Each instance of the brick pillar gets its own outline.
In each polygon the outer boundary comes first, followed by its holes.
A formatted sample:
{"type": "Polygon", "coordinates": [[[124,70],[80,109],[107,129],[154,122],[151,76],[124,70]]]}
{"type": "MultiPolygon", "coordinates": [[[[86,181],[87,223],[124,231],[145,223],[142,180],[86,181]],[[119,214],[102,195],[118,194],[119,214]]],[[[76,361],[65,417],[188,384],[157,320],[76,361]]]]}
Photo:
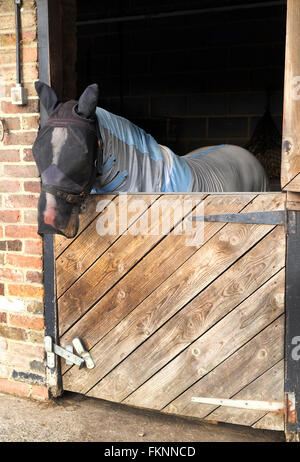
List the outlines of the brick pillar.
{"type": "Polygon", "coordinates": [[[45,382],[43,297],[42,248],[41,238],[37,235],[37,204],[40,187],[38,172],[32,156],[31,148],[37,132],[39,123],[39,103],[33,84],[38,77],[36,6],[34,0],[24,0],[21,15],[22,39],[21,55],[23,81],[28,93],[28,104],[24,106],[12,105],[10,101],[10,88],[16,84],[15,53],[15,33],[14,4],[13,0],[0,0],[0,118],[4,123],[7,132],[0,144],[0,325],[0,391],[40,399],[47,399],[48,394],[45,382]]]}

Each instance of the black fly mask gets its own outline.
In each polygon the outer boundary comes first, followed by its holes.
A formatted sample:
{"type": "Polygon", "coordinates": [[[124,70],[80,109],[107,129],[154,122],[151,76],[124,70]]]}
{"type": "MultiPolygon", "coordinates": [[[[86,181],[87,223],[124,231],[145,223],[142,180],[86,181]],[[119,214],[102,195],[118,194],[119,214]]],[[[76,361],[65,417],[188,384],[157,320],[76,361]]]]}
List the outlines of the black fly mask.
{"type": "Polygon", "coordinates": [[[59,102],[53,89],[41,82],[37,82],[35,86],[41,101],[49,116],[48,120],[40,130],[33,147],[33,154],[41,177],[42,187],[38,207],[38,234],[61,234],[70,238],[77,234],[79,223],[78,215],[80,206],[91,190],[97,173],[97,162],[100,162],[100,137],[95,115],[98,97],[98,85],[92,85],[87,88],[78,101],[59,102]]]}

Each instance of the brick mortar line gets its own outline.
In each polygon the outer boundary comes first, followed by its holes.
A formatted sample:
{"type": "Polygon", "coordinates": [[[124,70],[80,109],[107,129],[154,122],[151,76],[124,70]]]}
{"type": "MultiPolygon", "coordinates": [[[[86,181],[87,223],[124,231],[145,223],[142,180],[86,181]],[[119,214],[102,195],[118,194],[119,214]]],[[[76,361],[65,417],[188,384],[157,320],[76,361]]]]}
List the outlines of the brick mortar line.
{"type": "MultiPolygon", "coordinates": [[[[29,43],[23,44],[21,40],[21,48],[23,49],[34,48],[34,49],[38,48],[38,41],[37,39],[33,39],[31,43],[29,43]]],[[[8,50],[15,51],[16,49],[17,48],[13,45],[5,45],[0,46],[0,51],[2,50],[6,51],[8,50]]],[[[0,33],[0,38],[1,40],[1,35],[5,35],[0,33]]]]}
{"type": "MultiPolygon", "coordinates": [[[[2,96],[1,98],[0,96],[0,100],[6,102],[11,102],[11,100],[10,96],[2,96]]],[[[38,99],[40,98],[36,95],[31,95],[29,96],[28,97],[28,101],[40,100],[38,99]]],[[[33,79],[24,82],[27,83],[34,84],[34,82],[38,81],[38,79],[36,80],[31,80],[33,79]]],[[[37,112],[33,112],[33,114],[40,114],[37,112]]],[[[18,106],[22,107],[24,106],[20,105],[18,106]]],[[[19,105],[15,105],[13,106],[17,106],[19,105]]]]}
{"type": "MultiPolygon", "coordinates": [[[[29,301],[33,299],[35,300],[38,298],[34,297],[28,297],[22,296],[22,297],[18,295],[12,295],[8,293],[8,288],[9,288],[7,284],[4,284],[5,292],[5,298],[13,298],[26,301],[29,301]]],[[[12,283],[10,283],[10,285],[15,285],[12,283]]],[[[23,285],[27,285],[26,284],[23,284],[23,285]]],[[[28,285],[30,285],[31,284],[27,284],[28,285]]],[[[39,299],[42,300],[42,299],[43,298],[39,299]]],[[[41,288],[36,288],[39,289],[41,288]]]]}
{"type": "MultiPolygon", "coordinates": [[[[18,192],[11,192],[1,193],[0,195],[5,198],[3,199],[8,199],[10,198],[6,196],[13,196],[20,195],[33,196],[36,198],[41,193],[37,192],[24,191],[24,195],[22,190],[18,192]]],[[[18,206],[14,207],[1,206],[0,209],[1,210],[19,210],[18,206]]],[[[32,205],[31,207],[25,207],[28,208],[34,209],[34,207],[32,205]]],[[[26,181],[35,181],[30,179],[26,181]]],[[[21,210],[24,207],[20,207],[21,210]]]]}
{"type": "MultiPolygon", "coordinates": [[[[22,329],[28,331],[32,331],[36,333],[42,333],[46,330],[44,328],[40,329],[35,329],[27,327],[23,327],[15,325],[16,324],[11,324],[11,320],[10,322],[9,319],[7,323],[1,323],[5,326],[9,327],[13,327],[17,329],[22,329]]],[[[16,340],[5,337],[7,340],[11,340],[14,342],[19,342],[29,344],[37,345],[35,342],[27,342],[24,340],[16,340]]],[[[22,314],[21,316],[26,318],[29,319],[33,319],[28,316],[27,315],[27,311],[26,314],[22,314]]],[[[10,314],[18,316],[20,314],[16,313],[12,313],[8,312],[9,316],[10,314]]],[[[44,344],[41,343],[40,342],[38,347],[41,348],[39,347],[44,344]]],[[[35,318],[38,319],[43,319],[43,316],[39,317],[41,318],[35,318]]],[[[8,349],[6,349],[9,351],[12,351],[8,349]]]]}
{"type": "MultiPolygon", "coordinates": [[[[6,326],[18,328],[36,332],[44,332],[44,328],[42,329],[36,329],[25,327],[17,326],[13,324],[11,324],[11,322],[8,318],[8,322],[1,323],[2,325],[6,325],[6,326]]],[[[22,312],[22,314],[20,314],[20,316],[24,317],[28,319],[44,319],[43,315],[42,315],[39,317],[33,318],[28,315],[32,314],[28,312],[22,312]]],[[[19,312],[14,312],[4,311],[3,309],[2,313],[6,313],[6,314],[15,316],[19,316],[19,314],[19,312]]],[[[7,338],[8,340],[12,340],[17,342],[17,340],[15,340],[7,338]]],[[[19,340],[19,342],[25,342],[19,340]]]]}
{"type": "MultiPolygon", "coordinates": [[[[10,316],[16,316],[25,317],[29,319],[40,319],[40,320],[44,319],[43,315],[41,314],[36,314],[28,312],[22,314],[18,313],[13,313],[9,311],[8,310],[9,318],[10,320],[10,316]]],[[[37,329],[27,328],[31,330],[36,330],[40,331],[40,329],[37,329]]],[[[17,326],[15,327],[19,327],[21,326],[17,326]]]]}
{"type": "MultiPolygon", "coordinates": [[[[24,63],[24,61],[21,65],[21,69],[28,68],[30,66],[38,66],[38,62],[36,61],[32,61],[34,62],[28,62],[24,63]]],[[[10,68],[15,69],[15,65],[13,65],[9,63],[10,64],[1,64],[0,67],[0,73],[1,71],[2,70],[8,69],[10,68]]],[[[31,82],[33,81],[31,78],[31,82]]]]}
{"type": "MultiPolygon", "coordinates": [[[[22,62],[21,67],[26,67],[34,65],[38,66],[38,62],[36,61],[25,61],[27,62],[22,62]]],[[[16,67],[10,63],[5,63],[7,64],[0,64],[0,72],[1,70],[2,69],[10,68],[16,67]]]]}
{"type": "MultiPolygon", "coordinates": [[[[7,284],[21,286],[25,285],[28,286],[32,286],[32,285],[36,288],[42,288],[44,284],[40,283],[34,283],[30,281],[26,281],[22,282],[18,281],[13,281],[9,280],[4,282],[7,284]]],[[[29,267],[27,268],[26,266],[25,270],[32,271],[41,271],[43,270],[39,269],[29,267]]],[[[20,269],[20,267],[12,267],[11,265],[4,265],[8,267],[9,266],[9,269],[13,270],[14,269],[20,269]]],[[[31,298],[30,296],[29,298],[31,298]]]]}
{"type": "Polygon", "coordinates": [[[27,344],[25,345],[35,346],[40,349],[43,344],[37,344],[33,342],[29,342],[25,341],[17,340],[6,338],[7,342],[7,347],[8,345],[7,351],[11,352],[14,350],[11,350],[9,343],[16,343],[18,345],[22,345],[27,344]]]}
{"type": "MultiPolygon", "coordinates": [[[[7,337],[7,341],[8,341],[12,343],[12,344],[17,343],[18,345],[21,344],[25,343],[28,344],[25,340],[16,340],[8,338],[7,337]]],[[[27,313],[30,314],[26,311],[22,311],[22,315],[27,316],[27,313]]],[[[30,329],[23,327],[24,330],[34,330],[36,331],[36,329],[30,329]]],[[[18,312],[14,312],[16,313],[11,313],[17,315],[20,313],[18,312]]],[[[33,343],[33,346],[37,346],[36,345],[34,342],[30,342],[33,343]]],[[[9,349],[11,348],[7,348],[8,351],[12,351],[9,349]]],[[[7,346],[9,347],[10,346],[9,343],[7,342],[8,344],[7,346]]],[[[10,313],[11,312],[7,311],[8,314],[10,314],[10,313]]],[[[3,313],[6,313],[6,311],[3,311],[3,313]]],[[[38,331],[36,332],[41,332],[42,331],[38,331]]],[[[40,346],[37,347],[40,348],[40,346]]],[[[22,329],[21,327],[20,329],[22,329]]]]}
{"type": "MultiPolygon", "coordinates": [[[[14,34],[16,33],[15,28],[9,28],[5,29],[0,29],[0,38],[1,36],[1,35],[14,34]]],[[[37,26],[31,26],[27,27],[22,27],[21,34],[24,32],[37,32],[37,26]]],[[[281,43],[283,42],[278,42],[281,43]]]]}
{"type": "MultiPolygon", "coordinates": [[[[21,7],[21,12],[20,10],[21,16],[25,14],[32,13],[32,11],[36,11],[36,6],[31,5],[33,6],[31,8],[27,8],[25,5],[21,7]]],[[[0,13],[0,16],[14,16],[14,11],[12,8],[12,12],[8,12],[0,13]]]]}
{"type": "MultiPolygon", "coordinates": [[[[0,101],[5,102],[11,102],[11,100],[10,96],[4,97],[0,97],[0,101]]],[[[34,101],[39,100],[38,96],[28,96],[28,101],[34,101]]],[[[38,114],[40,113],[36,112],[25,113],[27,114],[31,114],[40,115],[38,114]]],[[[13,105],[14,107],[19,106],[21,108],[24,106],[20,105],[13,105]]],[[[8,115],[13,115],[13,113],[8,113],[8,115]]],[[[30,82],[31,83],[33,83],[32,79],[30,82]]],[[[12,84],[14,83],[13,81],[12,84]]],[[[29,83],[28,81],[27,83],[29,83]]],[[[25,105],[24,107],[26,107],[25,105]]],[[[21,112],[20,114],[22,114],[21,112]]]]}
{"type": "MultiPolygon", "coordinates": [[[[0,295],[0,302],[2,298],[9,299],[16,299],[21,300],[20,297],[14,296],[8,295],[10,296],[4,296],[0,295]]],[[[39,298],[37,297],[35,298],[30,296],[28,300],[32,302],[33,301],[42,302],[42,303],[44,302],[43,298],[39,298]]],[[[25,309],[21,311],[12,311],[17,314],[18,313],[31,313],[25,309]]],[[[10,310],[6,310],[1,308],[3,312],[13,312],[10,310]]]]}
{"type": "MultiPolygon", "coordinates": [[[[27,78],[21,81],[23,82],[21,83],[26,84],[32,84],[30,85],[34,84],[35,81],[38,81],[38,78],[32,79],[27,79],[27,78]]],[[[6,83],[9,85],[13,84],[15,82],[11,79],[7,79],[6,83]]],[[[35,97],[29,96],[29,100],[30,99],[35,97]]],[[[1,74],[0,77],[2,77],[1,74]]]]}
{"type": "MultiPolygon", "coordinates": [[[[34,128],[35,129],[30,128],[26,129],[28,128],[25,128],[21,129],[13,129],[9,130],[8,134],[12,133],[13,134],[18,134],[26,132],[27,133],[33,133],[37,132],[38,134],[38,129],[34,128]]],[[[11,145],[7,145],[5,146],[9,146],[11,145]]]]}
{"type": "MultiPolygon", "coordinates": [[[[22,225],[31,226],[37,226],[37,223],[29,224],[30,223],[19,222],[15,223],[6,223],[6,226],[24,226],[22,225]]],[[[28,207],[27,209],[26,207],[26,213],[29,210],[34,210],[32,211],[36,212],[36,208],[32,207],[28,207]]],[[[23,239],[31,239],[33,238],[27,237],[22,238],[23,239]]],[[[16,238],[10,237],[10,239],[20,239],[20,238],[16,238]]],[[[13,209],[7,209],[6,207],[5,211],[8,210],[15,210],[13,209]]]]}
{"type": "MultiPolygon", "coordinates": [[[[30,145],[6,145],[2,144],[2,145],[0,144],[0,151],[2,146],[3,146],[6,149],[20,149],[21,147],[26,149],[30,149],[32,148],[32,144],[30,145]]],[[[1,118],[1,114],[0,116],[1,118]]]]}
{"type": "MultiPolygon", "coordinates": [[[[19,252],[19,255],[23,256],[27,256],[31,258],[32,257],[36,257],[39,255],[35,254],[30,254],[24,253],[24,250],[19,252]]],[[[6,255],[11,253],[9,252],[16,252],[14,251],[0,251],[0,254],[4,254],[6,255]]],[[[43,271],[43,269],[36,269],[34,270],[42,273],[43,271]]],[[[32,271],[34,269],[28,268],[28,270],[32,271]]],[[[6,266],[6,265],[7,264],[3,265],[6,266]]],[[[1,308],[0,310],[1,312],[1,308]]]]}

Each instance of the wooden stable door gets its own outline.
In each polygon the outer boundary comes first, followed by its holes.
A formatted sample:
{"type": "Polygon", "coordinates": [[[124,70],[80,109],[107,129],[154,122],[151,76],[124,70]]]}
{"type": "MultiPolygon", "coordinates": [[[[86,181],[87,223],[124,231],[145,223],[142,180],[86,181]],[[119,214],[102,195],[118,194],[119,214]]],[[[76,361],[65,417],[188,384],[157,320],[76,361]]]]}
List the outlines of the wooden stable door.
{"type": "Polygon", "coordinates": [[[285,210],[286,193],[263,194],[169,195],[89,196],[86,214],[81,215],[80,231],[74,240],[56,237],[56,263],[58,310],[60,345],[64,347],[78,336],[89,351],[96,366],[92,369],[69,366],[62,360],[62,380],[64,389],[107,400],[184,416],[278,430],[284,430],[283,413],[230,408],[192,402],[191,397],[228,398],[248,400],[284,402],[284,315],[286,231],[284,226],[252,223],[202,223],[201,245],[197,240],[188,240],[183,224],[191,226],[190,217],[202,210],[205,215],[285,210]],[[104,235],[100,231],[109,223],[115,225],[117,233],[104,235]],[[174,209],[176,213],[165,213],[174,209]]]}
{"type": "Polygon", "coordinates": [[[289,191],[300,192],[300,51],[300,0],[288,0],[287,7],[286,53],[285,72],[284,105],[282,157],[281,182],[282,189],[289,191]]]}

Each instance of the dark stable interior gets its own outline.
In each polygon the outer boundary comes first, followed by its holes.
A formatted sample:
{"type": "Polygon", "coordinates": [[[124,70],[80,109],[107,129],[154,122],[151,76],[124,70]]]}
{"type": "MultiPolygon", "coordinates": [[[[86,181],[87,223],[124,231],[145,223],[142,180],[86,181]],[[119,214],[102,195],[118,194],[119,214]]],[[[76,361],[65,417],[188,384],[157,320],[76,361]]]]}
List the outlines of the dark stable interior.
{"type": "Polygon", "coordinates": [[[101,94],[99,104],[109,111],[129,119],[151,134],[161,144],[168,146],[178,155],[183,155],[199,147],[217,145],[225,143],[246,147],[261,160],[269,176],[272,190],[279,190],[283,101],[286,5],[265,5],[267,1],[189,0],[91,0],[87,2],[79,0],[77,4],[77,55],[76,59],[77,97],[90,83],[99,83],[101,94]]]}

